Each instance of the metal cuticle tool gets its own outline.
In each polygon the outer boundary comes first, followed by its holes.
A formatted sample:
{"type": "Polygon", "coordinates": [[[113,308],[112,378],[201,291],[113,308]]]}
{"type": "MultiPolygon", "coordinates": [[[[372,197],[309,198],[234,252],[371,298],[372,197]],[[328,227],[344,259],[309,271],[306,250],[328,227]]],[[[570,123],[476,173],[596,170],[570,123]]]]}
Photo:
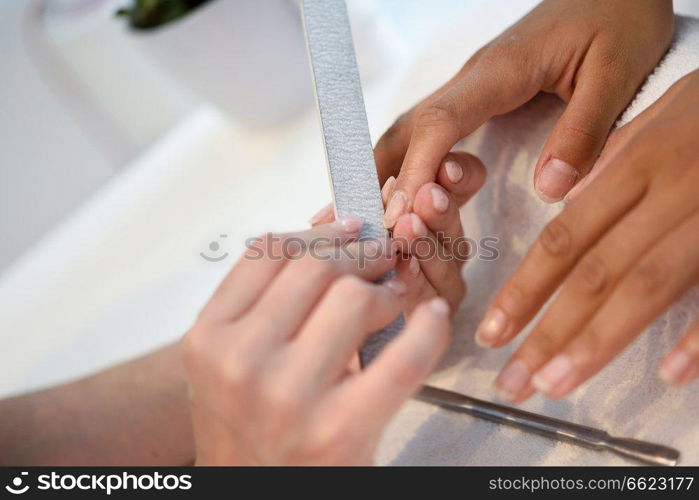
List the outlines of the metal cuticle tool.
{"type": "Polygon", "coordinates": [[[513,427],[549,438],[570,443],[598,451],[609,451],[616,454],[642,463],[663,466],[673,466],[677,464],[680,454],[677,450],[661,445],[638,440],[611,436],[605,431],[533,413],[511,407],[477,399],[454,392],[425,385],[415,399],[447,409],[513,427]]]}

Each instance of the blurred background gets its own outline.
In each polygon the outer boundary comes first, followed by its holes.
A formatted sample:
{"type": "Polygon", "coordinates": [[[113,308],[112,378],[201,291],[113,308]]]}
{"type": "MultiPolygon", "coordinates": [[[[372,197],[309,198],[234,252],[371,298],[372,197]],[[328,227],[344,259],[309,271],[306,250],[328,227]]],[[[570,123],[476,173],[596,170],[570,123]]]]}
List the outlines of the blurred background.
{"type": "MultiPolygon", "coordinates": [[[[225,107],[225,87],[229,87],[228,100],[249,105],[228,108],[230,120],[262,127],[279,124],[311,103],[310,82],[300,28],[294,0],[215,0],[182,19],[152,31],[129,30],[127,20],[114,17],[115,11],[132,0],[1,0],[0,5],[0,171],[0,270],[4,269],[81,202],[202,103],[218,99],[225,107]],[[268,79],[285,80],[284,92],[264,87],[268,79]],[[195,81],[187,80],[187,74],[198,73],[195,81]],[[239,88],[229,88],[232,76],[239,88]],[[209,86],[198,84],[209,79],[209,86]]],[[[399,64],[404,64],[466,0],[349,0],[358,39],[365,41],[362,61],[375,78],[399,64]]]]}
{"type": "MultiPolygon", "coordinates": [[[[75,377],[177,339],[189,326],[201,306],[244,247],[245,238],[265,232],[303,228],[316,210],[331,200],[297,0],[211,0],[179,18],[152,29],[131,29],[128,17],[115,17],[115,11],[133,4],[133,0],[0,0],[0,346],[0,397],[75,377]]],[[[534,0],[347,0],[372,136],[375,142],[395,117],[448,78],[478,48],[536,5],[534,0]],[[463,47],[463,51],[440,51],[443,46],[463,47]]],[[[698,0],[675,0],[676,12],[698,14],[698,0]]],[[[141,0],[144,5],[163,0],[141,0]]]]}

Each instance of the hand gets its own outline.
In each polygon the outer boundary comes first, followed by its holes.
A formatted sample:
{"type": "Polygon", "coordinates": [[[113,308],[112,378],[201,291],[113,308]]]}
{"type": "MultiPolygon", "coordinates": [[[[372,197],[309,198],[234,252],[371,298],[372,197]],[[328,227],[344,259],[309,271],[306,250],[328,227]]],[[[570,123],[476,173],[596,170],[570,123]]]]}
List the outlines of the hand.
{"type": "MultiPolygon", "coordinates": [[[[462,278],[461,271],[470,250],[464,235],[458,208],[466,203],[483,185],[487,171],[479,159],[466,153],[450,153],[442,160],[435,181],[425,184],[417,191],[412,212],[400,216],[393,230],[393,239],[402,256],[396,267],[398,278],[407,284],[405,313],[409,315],[416,305],[428,299],[439,296],[446,298],[452,311],[456,310],[465,296],[466,286],[462,278]]],[[[311,225],[330,222],[334,217],[332,206],[328,204],[311,219],[311,225]]],[[[394,190],[396,179],[390,176],[383,185],[382,193],[384,205],[394,190]]]]}
{"type": "Polygon", "coordinates": [[[219,287],[184,340],[185,357],[192,394],[191,401],[198,464],[369,464],[383,428],[404,401],[417,391],[446,349],[450,327],[448,305],[443,299],[434,299],[418,307],[404,330],[362,373],[347,368],[366,335],[390,323],[403,310],[405,284],[396,279],[380,285],[370,283],[391,269],[397,260],[389,244],[384,247],[371,242],[355,242],[362,221],[353,217],[346,217],[302,233],[266,237],[250,248],[219,287]],[[293,239],[297,249],[314,247],[314,254],[289,253],[287,259],[272,258],[293,239]],[[313,241],[340,241],[348,252],[338,252],[336,245],[314,246],[313,241]]]}
{"type": "MultiPolygon", "coordinates": [[[[550,397],[563,397],[599,370],[626,346],[659,314],[699,280],[699,142],[696,134],[699,127],[699,71],[695,71],[675,84],[652,106],[630,123],[614,133],[595,168],[597,175],[543,231],[517,270],[497,295],[477,333],[477,342],[497,348],[510,341],[536,314],[560,286],[557,297],[499,375],[496,385],[505,398],[515,402],[524,400],[537,390],[550,397]]],[[[671,384],[683,383],[699,375],[699,323],[695,323],[680,343],[660,364],[660,376],[671,384]]]]}
{"type": "Polygon", "coordinates": [[[493,116],[504,114],[520,106],[542,91],[556,94],[568,104],[541,152],[534,174],[535,188],[542,199],[548,202],[559,201],[590,170],[607,139],[608,132],[619,114],[628,104],[643,81],[656,65],[671,41],[674,20],[671,0],[555,0],[545,0],[522,19],[476,53],[455,76],[440,88],[398,119],[379,141],[375,152],[382,181],[392,175],[398,177],[395,190],[387,208],[384,225],[392,229],[401,214],[410,212],[420,186],[434,181],[441,160],[458,141],[472,132],[493,116]]]}

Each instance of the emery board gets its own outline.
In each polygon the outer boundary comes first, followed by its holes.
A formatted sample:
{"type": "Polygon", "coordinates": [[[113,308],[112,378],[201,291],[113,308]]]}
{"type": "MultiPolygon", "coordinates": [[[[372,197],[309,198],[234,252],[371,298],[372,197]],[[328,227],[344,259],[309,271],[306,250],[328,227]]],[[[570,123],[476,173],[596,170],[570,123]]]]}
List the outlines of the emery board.
{"type": "MultiPolygon", "coordinates": [[[[336,216],[355,215],[364,220],[359,239],[385,240],[388,235],[383,225],[384,211],[369,130],[347,9],[345,0],[302,0],[302,13],[308,50],[320,119],[327,165],[330,178],[336,216]]],[[[404,323],[402,314],[389,326],[370,335],[360,351],[360,359],[363,366],[370,362],[392,338],[402,330],[404,323]]],[[[392,271],[378,281],[383,281],[395,275],[392,271]]]]}

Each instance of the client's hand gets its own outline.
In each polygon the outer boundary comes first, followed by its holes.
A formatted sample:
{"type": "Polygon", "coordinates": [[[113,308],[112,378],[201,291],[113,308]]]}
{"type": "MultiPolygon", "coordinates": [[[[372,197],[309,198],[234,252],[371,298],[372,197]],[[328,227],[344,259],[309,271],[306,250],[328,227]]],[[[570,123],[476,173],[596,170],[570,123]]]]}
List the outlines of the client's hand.
{"type": "Polygon", "coordinates": [[[441,161],[454,145],[489,119],[517,108],[542,91],[556,94],[568,104],[541,152],[534,174],[535,187],[541,198],[548,202],[559,201],[589,171],[603,147],[610,129],[620,112],[628,105],[636,90],[655,66],[669,45],[673,31],[673,10],[671,0],[553,0],[546,0],[518,22],[477,52],[453,78],[398,119],[379,141],[375,152],[382,181],[392,175],[397,177],[397,184],[386,211],[385,226],[392,229],[403,213],[411,212],[419,189],[426,183],[434,181],[441,161]]]}
{"type": "Polygon", "coordinates": [[[222,283],[183,340],[191,391],[192,416],[198,464],[367,464],[372,461],[374,449],[385,425],[405,400],[417,391],[445,350],[450,329],[448,304],[442,299],[433,299],[417,308],[404,331],[362,373],[347,367],[367,334],[389,324],[404,308],[405,283],[395,280],[379,285],[370,283],[394,267],[396,258],[389,245],[355,241],[362,222],[358,218],[347,217],[302,233],[265,236],[250,248],[222,283]]]}
{"type": "MultiPolygon", "coordinates": [[[[486,175],[486,169],[478,158],[465,153],[448,153],[440,164],[435,181],[425,184],[417,191],[411,213],[400,215],[393,229],[394,246],[402,253],[396,268],[398,277],[408,285],[405,300],[408,316],[417,304],[432,297],[441,296],[448,300],[452,311],[456,310],[464,297],[467,288],[460,273],[465,261],[470,256],[471,248],[465,239],[458,208],[467,202],[483,185],[486,175]]],[[[332,208],[329,204],[311,219],[311,225],[332,221],[334,217],[332,208]]],[[[392,194],[396,181],[394,177],[389,177],[383,185],[382,192],[384,205],[392,194]]]]}
{"type": "MultiPolygon", "coordinates": [[[[699,70],[676,82],[653,106],[613,134],[598,163],[587,187],[571,195],[572,200],[562,213],[548,224],[515,273],[499,292],[477,333],[477,341],[496,348],[510,341],[536,314],[560,286],[560,293],[498,377],[496,384],[507,399],[520,402],[537,390],[551,397],[563,397],[598,371],[626,346],[660,313],[699,281],[699,168],[699,70]]],[[[659,374],[668,383],[680,385],[699,375],[699,323],[695,323],[660,365],[659,374]]]]}

